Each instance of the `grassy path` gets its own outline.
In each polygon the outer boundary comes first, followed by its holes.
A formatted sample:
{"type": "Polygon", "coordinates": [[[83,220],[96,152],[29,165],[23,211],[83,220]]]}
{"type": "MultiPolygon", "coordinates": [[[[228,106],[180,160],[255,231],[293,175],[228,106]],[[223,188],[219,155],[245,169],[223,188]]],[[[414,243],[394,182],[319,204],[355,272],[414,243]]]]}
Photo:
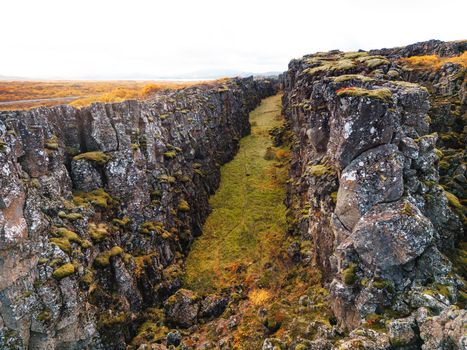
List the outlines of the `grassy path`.
{"type": "MultiPolygon", "coordinates": [[[[213,209],[204,226],[203,234],[194,243],[186,262],[185,287],[201,294],[214,293],[230,287],[241,286],[230,290],[233,303],[226,312],[225,318],[233,313],[240,319],[238,327],[229,331],[233,339],[233,349],[259,350],[265,337],[293,338],[308,331],[309,324],[313,321],[328,323],[326,292],[320,285],[320,271],[310,266],[292,263],[287,257],[287,247],[298,238],[286,237],[286,208],[283,202],[285,197],[289,152],[283,148],[273,148],[269,133],[270,129],[283,123],[281,115],[281,96],[277,95],[263,100],[259,107],[249,114],[253,133],[241,140],[239,152],[233,160],[222,167],[220,189],[209,199],[213,209]],[[310,297],[311,302],[305,313],[298,300],[304,296],[310,297]],[[262,315],[266,309],[266,316],[259,316],[259,309],[262,315]]],[[[200,326],[194,341],[215,340],[218,328],[226,325],[223,317],[200,326]]],[[[305,251],[308,243],[299,241],[305,251]]]]}
{"type": "Polygon", "coordinates": [[[279,149],[268,149],[273,146],[268,132],[272,128],[282,124],[281,109],[281,94],[263,100],[260,106],[250,113],[251,134],[241,140],[239,152],[233,160],[222,167],[220,188],[209,201],[213,209],[204,226],[203,235],[195,241],[187,260],[185,281],[186,287],[201,293],[211,292],[240,283],[253,282],[262,276],[263,265],[268,262],[283,239],[286,227],[284,199],[287,170],[286,162],[280,162],[281,158],[286,156],[287,151],[279,149]],[[270,160],[264,159],[267,152],[270,158],[277,158],[270,160]]]}

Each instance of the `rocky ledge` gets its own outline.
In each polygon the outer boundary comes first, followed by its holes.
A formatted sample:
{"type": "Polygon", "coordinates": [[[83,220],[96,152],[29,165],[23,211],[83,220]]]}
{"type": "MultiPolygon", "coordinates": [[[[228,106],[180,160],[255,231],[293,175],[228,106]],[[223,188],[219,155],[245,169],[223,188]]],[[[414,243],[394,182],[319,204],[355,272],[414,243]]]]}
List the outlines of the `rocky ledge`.
{"type": "Polygon", "coordinates": [[[464,241],[465,204],[465,165],[462,161],[465,144],[465,68],[459,64],[447,63],[438,69],[410,69],[398,59],[414,55],[458,55],[466,49],[466,41],[447,43],[431,41],[402,48],[346,53],[335,51],[310,55],[291,61],[284,77],[284,111],[293,135],[293,154],[287,203],[290,209],[291,235],[297,238],[295,245],[303,262],[319,266],[330,295],[330,303],[338,324],[335,328],[352,333],[338,333],[341,337],[304,342],[302,349],[391,349],[465,349],[467,342],[462,326],[467,321],[465,307],[465,282],[461,275],[466,272],[456,270],[451,261],[459,242],[464,241]]]}
{"type": "MultiPolygon", "coordinates": [[[[219,185],[221,165],[231,159],[237,151],[239,139],[249,133],[248,113],[265,97],[276,93],[277,85],[275,81],[246,78],[161,93],[147,101],[131,101],[109,104],[98,103],[82,109],[66,106],[0,113],[0,349],[125,349],[141,324],[154,315],[156,307],[162,307],[165,300],[167,312],[171,312],[169,297],[181,287],[184,257],[194,237],[200,234],[202,225],[209,212],[208,198],[219,185]]],[[[215,301],[204,300],[203,318],[217,312],[215,301]]]]}

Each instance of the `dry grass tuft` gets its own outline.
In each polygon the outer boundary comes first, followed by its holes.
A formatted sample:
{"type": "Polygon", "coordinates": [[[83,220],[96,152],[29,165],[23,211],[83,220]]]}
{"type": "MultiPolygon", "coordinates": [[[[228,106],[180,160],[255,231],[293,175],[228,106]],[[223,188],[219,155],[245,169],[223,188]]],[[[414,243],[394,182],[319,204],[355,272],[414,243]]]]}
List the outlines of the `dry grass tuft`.
{"type": "Polygon", "coordinates": [[[407,64],[409,66],[415,68],[436,70],[442,67],[446,63],[450,62],[451,63],[458,64],[465,68],[467,67],[467,50],[460,55],[453,57],[440,57],[435,55],[414,56],[400,59],[401,63],[407,64]]]}

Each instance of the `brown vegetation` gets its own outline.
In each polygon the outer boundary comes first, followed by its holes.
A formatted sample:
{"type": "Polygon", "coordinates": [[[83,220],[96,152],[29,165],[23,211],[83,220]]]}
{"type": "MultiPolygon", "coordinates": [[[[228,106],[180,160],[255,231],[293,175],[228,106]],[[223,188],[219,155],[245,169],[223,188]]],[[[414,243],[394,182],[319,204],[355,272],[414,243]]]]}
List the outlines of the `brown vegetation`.
{"type": "Polygon", "coordinates": [[[452,63],[459,64],[464,67],[467,67],[467,51],[460,54],[462,55],[451,57],[440,57],[436,55],[413,56],[411,57],[401,59],[401,62],[406,64],[411,67],[416,68],[427,69],[431,69],[436,70],[446,63],[450,62],[452,63]]]}
{"type": "Polygon", "coordinates": [[[198,81],[188,82],[179,82],[131,81],[0,81],[0,110],[6,110],[27,109],[42,106],[50,106],[62,104],[69,104],[79,108],[90,104],[94,102],[119,102],[130,99],[143,99],[160,90],[169,89],[178,89],[201,84],[209,84],[209,82],[198,81]],[[2,104],[2,102],[11,102],[18,101],[18,103],[10,104],[2,104]],[[20,102],[25,100],[40,100],[42,101],[20,102]]]}

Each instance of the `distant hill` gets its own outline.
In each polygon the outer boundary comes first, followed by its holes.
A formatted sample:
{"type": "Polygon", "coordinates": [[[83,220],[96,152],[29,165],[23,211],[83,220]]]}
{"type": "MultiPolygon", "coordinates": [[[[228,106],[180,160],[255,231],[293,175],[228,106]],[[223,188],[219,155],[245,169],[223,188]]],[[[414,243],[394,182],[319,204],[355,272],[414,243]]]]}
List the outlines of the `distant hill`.
{"type": "Polygon", "coordinates": [[[166,80],[170,81],[191,80],[206,80],[217,79],[227,77],[243,77],[254,76],[267,77],[276,76],[282,73],[273,71],[269,72],[258,73],[233,70],[224,70],[220,69],[218,70],[201,70],[192,72],[170,75],[161,75],[138,73],[134,73],[114,75],[90,75],[78,77],[59,77],[55,76],[51,77],[25,77],[0,75],[0,80],[49,80],[166,80]]]}
{"type": "Polygon", "coordinates": [[[31,80],[29,79],[24,77],[14,76],[10,76],[0,75],[0,80],[31,80]]]}

